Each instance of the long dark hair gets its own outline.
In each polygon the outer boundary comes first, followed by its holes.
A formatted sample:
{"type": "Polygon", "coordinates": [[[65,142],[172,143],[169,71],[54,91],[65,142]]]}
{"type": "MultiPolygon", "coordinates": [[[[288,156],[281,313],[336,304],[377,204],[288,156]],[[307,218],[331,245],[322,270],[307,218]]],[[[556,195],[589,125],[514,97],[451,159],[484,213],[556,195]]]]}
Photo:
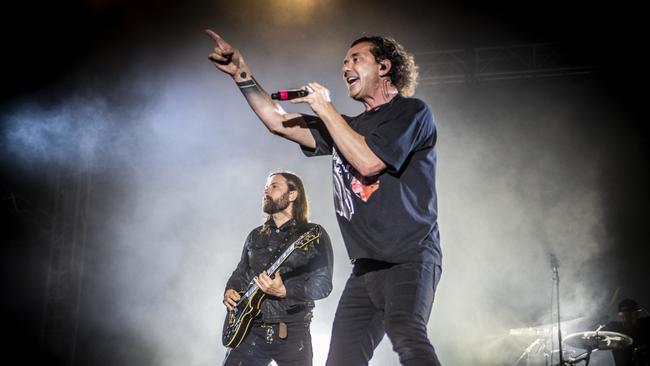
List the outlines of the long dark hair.
{"type": "Polygon", "coordinates": [[[391,63],[391,68],[388,74],[391,82],[403,96],[412,96],[415,92],[417,84],[418,72],[418,68],[415,63],[413,55],[407,52],[401,44],[391,37],[383,36],[364,36],[354,41],[350,47],[352,47],[363,42],[372,43],[371,52],[374,56],[377,63],[379,63],[383,60],[388,59],[391,63]]]}
{"type": "Polygon", "coordinates": [[[298,225],[306,225],[309,221],[309,214],[308,201],[304,186],[300,178],[294,173],[286,171],[279,171],[270,174],[269,178],[276,175],[280,175],[286,179],[289,192],[290,191],[296,191],[298,194],[297,198],[293,201],[292,214],[298,225]]]}

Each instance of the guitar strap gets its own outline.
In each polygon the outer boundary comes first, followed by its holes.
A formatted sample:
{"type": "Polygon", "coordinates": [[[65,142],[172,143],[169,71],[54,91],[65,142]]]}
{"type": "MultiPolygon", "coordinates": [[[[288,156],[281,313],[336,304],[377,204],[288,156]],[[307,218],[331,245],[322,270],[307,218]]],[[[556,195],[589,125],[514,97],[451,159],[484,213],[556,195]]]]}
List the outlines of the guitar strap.
{"type": "Polygon", "coordinates": [[[280,322],[279,325],[278,335],[280,339],[286,339],[288,334],[288,328],[286,323],[284,322],[280,322]]]}

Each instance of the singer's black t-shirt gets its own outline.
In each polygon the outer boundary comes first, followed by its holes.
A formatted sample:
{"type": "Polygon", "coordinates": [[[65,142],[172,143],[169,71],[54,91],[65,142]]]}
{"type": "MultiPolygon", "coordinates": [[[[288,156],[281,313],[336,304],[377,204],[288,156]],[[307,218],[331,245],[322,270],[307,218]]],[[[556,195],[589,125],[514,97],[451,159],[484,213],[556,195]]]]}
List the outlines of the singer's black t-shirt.
{"type": "Polygon", "coordinates": [[[441,253],[437,219],[437,197],[435,185],[436,153],[435,149],[437,134],[432,113],[427,105],[419,99],[402,97],[398,95],[388,103],[352,118],[343,116],[355,131],[364,136],[369,147],[388,167],[376,177],[362,177],[348,162],[338,150],[322,121],[314,116],[305,116],[317,147],[313,149],[301,146],[306,156],[332,155],[334,203],[341,232],[351,259],[367,258],[394,263],[417,262],[441,264],[441,253]]]}

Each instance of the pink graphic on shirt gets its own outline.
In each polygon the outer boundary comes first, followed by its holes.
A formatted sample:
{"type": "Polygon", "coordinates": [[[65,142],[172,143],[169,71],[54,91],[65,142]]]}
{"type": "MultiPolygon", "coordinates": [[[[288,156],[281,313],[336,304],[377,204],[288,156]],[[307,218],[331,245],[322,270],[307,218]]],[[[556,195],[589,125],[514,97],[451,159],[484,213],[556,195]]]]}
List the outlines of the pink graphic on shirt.
{"type": "Polygon", "coordinates": [[[351,183],[352,190],[359,198],[365,202],[367,202],[375,191],[379,190],[379,181],[376,177],[370,178],[366,178],[362,177],[361,180],[354,176],[353,177],[351,183]]]}

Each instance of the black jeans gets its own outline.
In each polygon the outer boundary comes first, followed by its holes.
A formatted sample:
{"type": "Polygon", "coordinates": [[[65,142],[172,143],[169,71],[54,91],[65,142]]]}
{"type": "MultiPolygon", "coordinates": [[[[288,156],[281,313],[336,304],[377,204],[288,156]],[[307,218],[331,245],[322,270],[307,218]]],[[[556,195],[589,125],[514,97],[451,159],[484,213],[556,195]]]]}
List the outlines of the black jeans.
{"type": "Polygon", "coordinates": [[[433,264],[405,263],[359,275],[352,274],[348,280],[338,305],[334,321],[327,365],[332,366],[348,366],[367,365],[383,336],[387,334],[402,365],[441,365],[427,336],[427,325],[434,298],[435,290],[441,275],[441,267],[433,264]]]}
{"type": "Polygon", "coordinates": [[[229,349],[222,366],[267,366],[273,359],[280,366],[311,366],[313,356],[309,323],[290,323],[288,327],[287,337],[283,339],[278,338],[278,324],[269,325],[253,325],[249,333],[245,338],[240,346],[233,349],[229,349]]]}

